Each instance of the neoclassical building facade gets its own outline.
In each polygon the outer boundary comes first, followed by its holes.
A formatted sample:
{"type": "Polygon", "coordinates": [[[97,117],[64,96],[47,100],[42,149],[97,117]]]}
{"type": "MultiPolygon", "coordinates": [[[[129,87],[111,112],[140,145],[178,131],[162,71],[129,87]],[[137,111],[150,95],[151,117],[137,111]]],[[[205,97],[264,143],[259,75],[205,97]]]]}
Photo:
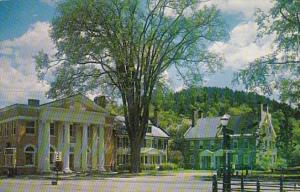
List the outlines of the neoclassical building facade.
{"type": "Polygon", "coordinates": [[[15,167],[19,173],[42,173],[49,172],[54,165],[55,159],[55,152],[61,152],[63,164],[63,171],[67,173],[74,171],[83,172],[90,170],[99,171],[105,171],[105,167],[109,167],[110,162],[104,162],[111,157],[105,157],[105,132],[110,132],[105,130],[106,121],[109,116],[105,108],[105,98],[101,97],[96,97],[94,102],[80,94],[40,105],[39,100],[28,99],[28,104],[16,104],[0,109],[0,169],[3,170],[10,167],[15,167]]]}

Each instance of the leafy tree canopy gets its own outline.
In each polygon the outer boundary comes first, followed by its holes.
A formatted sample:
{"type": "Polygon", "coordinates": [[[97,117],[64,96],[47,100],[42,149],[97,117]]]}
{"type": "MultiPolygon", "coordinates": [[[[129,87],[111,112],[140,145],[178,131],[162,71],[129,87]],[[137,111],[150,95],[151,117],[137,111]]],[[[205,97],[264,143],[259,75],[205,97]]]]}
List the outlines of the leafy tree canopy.
{"type": "Polygon", "coordinates": [[[274,37],[274,52],[270,54],[257,59],[249,64],[247,68],[240,70],[235,76],[234,82],[243,83],[247,89],[252,90],[259,89],[265,93],[270,94],[279,91],[282,101],[283,101],[299,105],[300,85],[300,8],[300,0],[276,0],[273,7],[266,13],[260,10],[257,10],[257,14],[256,21],[258,25],[258,38],[262,38],[269,35],[274,37]]]}
{"type": "Polygon", "coordinates": [[[50,70],[54,77],[51,83],[51,87],[48,93],[48,97],[55,98],[80,92],[84,93],[92,91],[99,92],[116,90],[122,100],[126,126],[131,144],[131,160],[132,172],[139,172],[140,152],[140,147],[146,133],[149,115],[149,107],[154,87],[161,77],[163,72],[171,66],[175,67],[184,79],[187,84],[195,84],[201,82],[204,72],[213,72],[220,67],[223,61],[220,57],[208,51],[208,45],[212,42],[222,40],[227,33],[223,25],[219,11],[214,7],[204,7],[199,9],[200,1],[190,0],[102,0],[66,0],[59,4],[57,15],[52,22],[51,31],[51,37],[57,47],[57,52],[53,58],[41,52],[36,56],[37,70],[40,78],[44,79],[50,70]]]}

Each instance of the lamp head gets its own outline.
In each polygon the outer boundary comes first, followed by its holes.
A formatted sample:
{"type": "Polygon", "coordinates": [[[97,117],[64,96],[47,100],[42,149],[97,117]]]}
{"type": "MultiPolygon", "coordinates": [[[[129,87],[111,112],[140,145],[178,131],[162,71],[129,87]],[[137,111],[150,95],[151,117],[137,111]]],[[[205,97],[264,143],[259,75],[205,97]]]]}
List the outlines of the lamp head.
{"type": "Polygon", "coordinates": [[[228,120],[229,122],[230,115],[226,114],[222,116],[221,119],[221,125],[223,126],[227,126],[228,124],[228,120]]]}

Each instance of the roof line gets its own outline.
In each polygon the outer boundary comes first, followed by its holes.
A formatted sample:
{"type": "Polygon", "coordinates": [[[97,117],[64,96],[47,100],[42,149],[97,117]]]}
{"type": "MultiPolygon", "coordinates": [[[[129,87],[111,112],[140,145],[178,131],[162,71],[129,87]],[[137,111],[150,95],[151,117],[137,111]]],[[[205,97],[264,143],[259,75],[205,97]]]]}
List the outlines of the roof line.
{"type": "Polygon", "coordinates": [[[66,99],[80,95],[86,97],[87,98],[84,94],[80,93],[76,93],[76,94],[71,95],[58,99],[45,103],[40,105],[41,106],[42,106],[56,102],[62,101],[62,100],[66,99]]]}
{"type": "Polygon", "coordinates": [[[170,137],[169,133],[162,128],[157,126],[154,126],[160,129],[169,137],[170,137]]]}
{"type": "Polygon", "coordinates": [[[194,127],[190,126],[188,130],[184,133],[184,138],[186,135],[190,130],[191,129],[194,127]]]}

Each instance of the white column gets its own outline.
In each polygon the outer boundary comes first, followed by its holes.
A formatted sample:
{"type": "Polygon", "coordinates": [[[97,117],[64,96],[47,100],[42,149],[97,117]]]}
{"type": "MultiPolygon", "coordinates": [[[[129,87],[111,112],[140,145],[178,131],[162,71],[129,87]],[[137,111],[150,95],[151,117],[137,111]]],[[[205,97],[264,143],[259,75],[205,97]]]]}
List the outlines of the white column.
{"type": "Polygon", "coordinates": [[[63,142],[64,140],[63,145],[63,152],[62,150],[63,158],[63,171],[66,173],[70,173],[71,171],[69,167],[69,163],[70,147],[70,123],[66,122],[64,124],[64,130],[63,139],[64,137],[63,142]]]}
{"type": "Polygon", "coordinates": [[[92,163],[91,161],[92,165],[92,170],[95,171],[97,170],[97,163],[98,157],[97,159],[98,145],[98,130],[97,132],[98,127],[94,126],[92,128],[92,163]]]}
{"type": "Polygon", "coordinates": [[[163,159],[162,161],[163,156],[161,155],[159,156],[160,158],[159,164],[162,164],[163,159]]]}
{"type": "Polygon", "coordinates": [[[88,125],[86,124],[83,125],[82,138],[82,153],[81,170],[83,171],[87,171],[87,164],[88,152],[87,154],[88,146],[88,135],[87,133],[88,129],[88,125]]]}
{"type": "Polygon", "coordinates": [[[58,152],[62,152],[63,146],[63,132],[64,134],[63,126],[60,122],[59,125],[57,128],[57,133],[58,131],[57,138],[57,150],[58,152]]]}
{"type": "Polygon", "coordinates": [[[81,150],[82,138],[82,134],[81,129],[79,125],[76,125],[76,142],[74,152],[74,167],[76,171],[80,171],[81,163],[81,150]]]}
{"type": "Polygon", "coordinates": [[[50,122],[45,122],[41,121],[39,122],[38,137],[38,171],[42,173],[46,172],[50,172],[50,157],[49,159],[50,153],[50,122]]]}
{"type": "Polygon", "coordinates": [[[105,159],[104,138],[104,127],[99,126],[98,128],[99,130],[99,142],[98,151],[99,149],[98,153],[99,165],[98,170],[102,172],[105,171],[104,164],[105,166],[105,159]]]}

